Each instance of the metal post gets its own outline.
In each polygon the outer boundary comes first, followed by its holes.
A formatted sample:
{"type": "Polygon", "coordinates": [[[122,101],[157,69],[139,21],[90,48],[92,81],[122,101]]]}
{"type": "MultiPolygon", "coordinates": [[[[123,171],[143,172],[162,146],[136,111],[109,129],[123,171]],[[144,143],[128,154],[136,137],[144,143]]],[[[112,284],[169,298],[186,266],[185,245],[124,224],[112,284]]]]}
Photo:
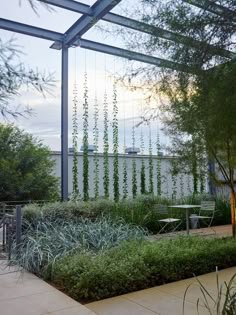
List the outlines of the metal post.
{"type": "Polygon", "coordinates": [[[63,46],[62,51],[62,55],[61,90],[61,197],[62,201],[67,201],[68,199],[68,47],[63,46]]]}
{"type": "Polygon", "coordinates": [[[21,206],[17,205],[16,208],[16,244],[17,246],[20,245],[21,241],[22,231],[22,211],[21,206]]]}

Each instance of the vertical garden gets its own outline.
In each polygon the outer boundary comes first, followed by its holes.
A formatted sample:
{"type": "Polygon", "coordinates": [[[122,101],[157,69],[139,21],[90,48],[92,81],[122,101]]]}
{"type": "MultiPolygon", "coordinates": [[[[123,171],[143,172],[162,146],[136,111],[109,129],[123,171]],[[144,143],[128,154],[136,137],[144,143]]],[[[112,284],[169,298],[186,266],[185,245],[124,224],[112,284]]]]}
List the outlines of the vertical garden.
{"type": "Polygon", "coordinates": [[[90,83],[91,78],[85,69],[83,76],[83,85],[80,91],[81,98],[78,97],[78,86],[75,81],[73,92],[72,133],[73,156],[72,177],[72,198],[81,198],[85,201],[101,198],[112,199],[116,202],[130,197],[135,198],[140,195],[166,196],[175,199],[196,190],[203,192],[206,178],[204,167],[198,169],[198,178],[180,171],[168,160],[164,161],[161,149],[159,122],[155,120],[143,121],[143,108],[138,115],[136,109],[143,106],[141,98],[127,101],[123,98],[124,88],[117,79],[112,76],[105,75],[106,82],[101,89],[95,74],[94,82],[90,83]],[[125,117],[124,110],[129,112],[129,117],[125,117]],[[126,153],[126,148],[131,148],[130,154],[126,153]],[[122,132],[123,127],[123,147],[121,144],[122,132]],[[82,153],[79,152],[78,147],[82,147],[82,153]],[[168,164],[169,168],[163,166],[168,164]],[[127,110],[132,107],[132,111],[127,110]],[[93,85],[92,93],[90,90],[93,85]]]}

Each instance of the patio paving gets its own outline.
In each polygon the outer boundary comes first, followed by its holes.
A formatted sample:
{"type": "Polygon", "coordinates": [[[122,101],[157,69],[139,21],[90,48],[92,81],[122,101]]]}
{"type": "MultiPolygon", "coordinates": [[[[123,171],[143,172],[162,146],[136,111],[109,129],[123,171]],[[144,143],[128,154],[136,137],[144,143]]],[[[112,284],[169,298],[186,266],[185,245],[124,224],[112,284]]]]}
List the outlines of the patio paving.
{"type": "MultiPolygon", "coordinates": [[[[157,315],[183,315],[183,299],[186,288],[191,284],[191,285],[186,296],[185,309],[185,315],[195,315],[199,314],[204,315],[210,313],[204,308],[202,302],[198,314],[197,309],[197,299],[202,296],[199,287],[195,278],[193,278],[184,280],[132,293],[87,304],[85,306],[99,315],[157,315]]],[[[211,273],[197,277],[206,287],[213,296],[216,296],[216,273],[211,273]]],[[[225,269],[226,270],[219,271],[219,276],[220,282],[228,281],[236,272],[236,267],[225,269]]],[[[216,314],[213,310],[211,314],[216,314]]]]}
{"type": "Polygon", "coordinates": [[[72,299],[37,277],[27,272],[21,273],[17,267],[6,267],[6,261],[0,261],[0,315],[13,315],[17,314],[24,315],[43,315],[47,314],[54,315],[96,315],[94,312],[72,299]]]}
{"type": "MultiPolygon", "coordinates": [[[[27,272],[20,272],[19,267],[6,267],[6,260],[0,260],[0,314],[5,315],[13,315],[17,314],[28,315],[44,315],[48,314],[55,315],[135,315],[151,315],[155,314],[164,315],[175,315],[182,314],[182,308],[184,292],[189,284],[193,283],[188,292],[186,302],[185,314],[190,315],[197,314],[196,301],[200,294],[200,290],[194,278],[164,285],[104,300],[83,305],[75,301],[50,285],[33,275],[27,272]]],[[[205,284],[212,294],[216,294],[216,283],[215,272],[198,277],[205,284]]],[[[215,236],[222,237],[231,235],[231,225],[214,227],[216,232],[215,236]]],[[[236,273],[236,266],[219,272],[220,281],[228,281],[232,275],[236,273]]],[[[191,233],[195,234],[200,232],[201,235],[212,235],[212,229],[204,229],[200,230],[191,230],[191,233]]],[[[209,314],[202,306],[199,314],[209,314]]]]}
{"type": "MultiPolygon", "coordinates": [[[[213,237],[225,237],[232,236],[232,226],[230,225],[223,225],[219,226],[214,226],[209,228],[191,229],[190,230],[190,235],[194,236],[213,237]]],[[[186,232],[187,231],[176,231],[178,232],[168,233],[159,234],[148,236],[149,241],[150,240],[158,240],[164,238],[171,238],[182,235],[187,235],[186,232]]]]}

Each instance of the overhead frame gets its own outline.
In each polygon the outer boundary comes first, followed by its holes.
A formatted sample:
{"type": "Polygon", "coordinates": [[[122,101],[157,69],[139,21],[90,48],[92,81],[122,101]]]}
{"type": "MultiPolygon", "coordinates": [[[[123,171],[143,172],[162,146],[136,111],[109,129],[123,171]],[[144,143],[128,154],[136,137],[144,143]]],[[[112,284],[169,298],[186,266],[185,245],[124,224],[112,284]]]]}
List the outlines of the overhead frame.
{"type": "MultiPolygon", "coordinates": [[[[221,56],[228,58],[235,58],[236,54],[230,51],[196,40],[188,36],[179,34],[168,30],[142,22],[116,14],[109,12],[103,16],[101,20],[114,24],[128,28],[154,36],[168,40],[197,48],[205,47],[213,54],[221,56]]],[[[90,10],[90,6],[73,0],[37,0],[45,3],[61,8],[85,15],[92,16],[92,11],[90,10]]],[[[52,45],[52,48],[61,49],[61,45],[52,45]]]]}
{"type": "MultiPolygon", "coordinates": [[[[78,45],[82,48],[88,49],[139,61],[155,65],[159,67],[164,67],[186,72],[196,73],[196,69],[193,69],[184,65],[167,60],[103,44],[87,40],[81,38],[98,20],[102,19],[109,22],[120,25],[172,41],[179,42],[195,47],[203,43],[182,35],[178,34],[153,26],[108,12],[122,0],[98,0],[90,7],[76,1],[70,0],[37,0],[46,3],[83,14],[64,34],[41,28],[0,18],[0,28],[6,30],[31,36],[47,40],[54,41],[52,48],[57,49],[61,49],[62,53],[61,82],[61,199],[65,201],[68,200],[68,50],[70,46],[78,45]]],[[[227,50],[221,49],[208,44],[208,48],[216,55],[221,55],[228,58],[233,58],[236,54],[227,50]]],[[[199,3],[212,2],[205,0],[195,1],[185,0],[189,3],[199,7],[199,3]]],[[[220,11],[212,12],[212,7],[208,6],[207,9],[204,5],[204,9],[219,15],[220,11]]]]}

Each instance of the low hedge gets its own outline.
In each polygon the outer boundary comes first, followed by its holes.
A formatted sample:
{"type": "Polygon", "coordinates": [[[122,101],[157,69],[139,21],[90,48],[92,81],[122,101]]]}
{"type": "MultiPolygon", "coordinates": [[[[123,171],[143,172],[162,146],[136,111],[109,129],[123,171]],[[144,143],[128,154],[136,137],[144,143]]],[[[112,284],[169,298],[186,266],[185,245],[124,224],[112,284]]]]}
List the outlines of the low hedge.
{"type": "MultiPolygon", "coordinates": [[[[86,202],[82,201],[72,202],[74,201],[60,203],[60,202],[45,204],[40,206],[35,204],[31,204],[24,207],[23,214],[25,220],[34,225],[37,225],[38,221],[42,221],[49,220],[53,222],[58,219],[67,220],[76,220],[81,217],[94,219],[102,214],[110,217],[114,220],[118,220],[122,218],[126,223],[140,226],[147,229],[152,233],[157,233],[161,227],[158,220],[164,217],[157,213],[155,206],[157,204],[170,204],[174,201],[166,198],[160,198],[152,196],[146,195],[133,199],[122,200],[116,204],[113,200],[99,199],[96,201],[90,201],[86,202]]],[[[231,219],[230,207],[229,202],[223,199],[216,199],[216,211],[213,225],[229,224],[231,219]]],[[[173,203],[186,204],[200,204],[202,199],[209,198],[207,196],[194,195],[176,201],[173,203]]],[[[177,209],[172,209],[171,217],[183,218],[182,229],[185,229],[185,212],[177,209]]]]}
{"type": "Polygon", "coordinates": [[[196,237],[182,237],[172,240],[165,240],[153,242],[144,241],[142,242],[127,242],[115,248],[100,253],[96,255],[90,254],[75,254],[62,258],[55,263],[51,271],[51,279],[54,284],[76,300],[82,300],[86,301],[97,300],[114,296],[158,285],[191,277],[193,276],[215,271],[217,265],[219,269],[230,267],[236,265],[236,241],[230,238],[220,239],[208,239],[196,237]]]}

